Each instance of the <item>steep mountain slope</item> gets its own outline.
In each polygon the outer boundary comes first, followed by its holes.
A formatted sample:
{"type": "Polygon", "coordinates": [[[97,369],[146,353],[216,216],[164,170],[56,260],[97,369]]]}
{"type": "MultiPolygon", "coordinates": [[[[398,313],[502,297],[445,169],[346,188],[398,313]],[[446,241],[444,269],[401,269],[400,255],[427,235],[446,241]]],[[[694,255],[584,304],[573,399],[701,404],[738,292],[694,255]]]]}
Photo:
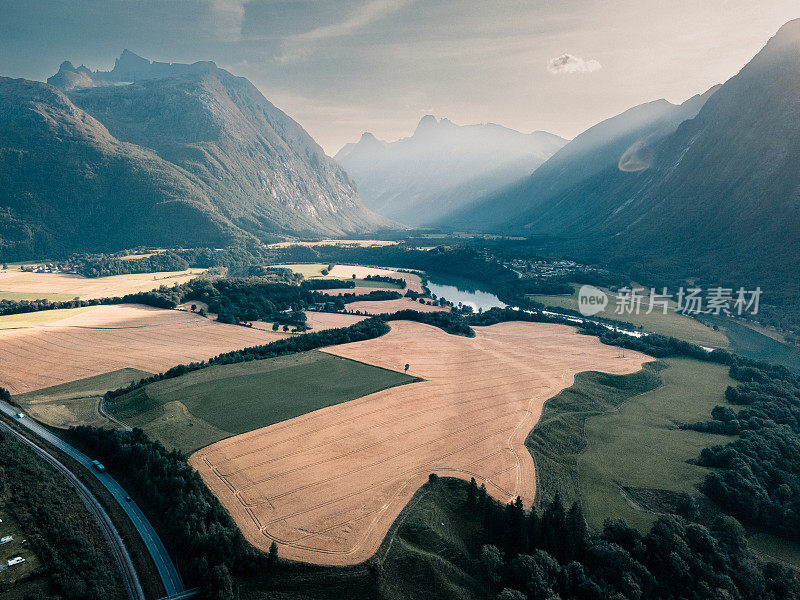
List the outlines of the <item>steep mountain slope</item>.
{"type": "Polygon", "coordinates": [[[660,138],[651,138],[627,153],[609,144],[593,155],[608,154],[606,167],[554,188],[545,189],[542,174],[551,171],[551,165],[544,165],[522,185],[508,193],[491,198],[469,217],[477,224],[488,209],[497,215],[505,205],[513,208],[500,221],[484,220],[499,229],[557,236],[556,247],[581,257],[606,260],[653,280],[673,281],[688,277],[704,285],[719,284],[763,289],[763,303],[781,306],[781,315],[794,314],[794,325],[800,321],[796,298],[800,274],[800,59],[800,19],[787,23],[738,74],[709,96],[695,117],[682,122],[673,133],[660,138]]]}
{"type": "Polygon", "coordinates": [[[800,18],[785,25],[750,63],[711,97],[695,119],[684,123],[656,149],[653,166],[636,185],[624,184],[611,191],[619,197],[615,208],[595,217],[593,227],[622,241],[615,254],[640,252],[645,260],[657,262],[663,270],[669,268],[667,258],[710,279],[769,287],[772,295],[796,296],[800,266],[800,114],[800,18]]]}
{"type": "Polygon", "coordinates": [[[430,115],[423,117],[412,136],[393,143],[378,140],[370,133],[365,133],[358,143],[345,145],[336,155],[336,159],[357,183],[360,195],[366,205],[380,214],[409,225],[424,225],[458,209],[465,204],[501,188],[529,174],[566,143],[562,138],[545,132],[525,134],[494,124],[459,126],[446,119],[439,120],[430,115]]]}
{"type": "Polygon", "coordinates": [[[208,196],[180,169],[147,150],[115,139],[101,123],[72,104],[63,93],[46,84],[19,79],[0,78],[0,249],[4,256],[39,256],[81,248],[109,249],[139,245],[181,245],[190,243],[218,246],[249,236],[214,211],[208,196]]]}
{"type": "Polygon", "coordinates": [[[189,65],[154,63],[125,51],[110,72],[97,72],[65,62],[47,84],[2,78],[0,84],[0,247],[6,255],[49,254],[71,250],[106,249],[137,245],[223,245],[233,240],[264,239],[287,233],[333,235],[374,230],[388,223],[362,206],[352,181],[297,123],[267,101],[248,80],[234,76],[208,61],[189,65]]]}
{"type": "MultiPolygon", "coordinates": [[[[536,212],[553,197],[608,169],[619,169],[627,172],[642,170],[649,160],[653,144],[676,130],[680,123],[694,117],[709,97],[717,90],[718,86],[701,95],[694,96],[679,106],[662,99],[637,106],[592,127],[578,136],[558,151],[529,177],[493,194],[487,195],[451,214],[444,215],[436,224],[443,226],[489,229],[505,228],[527,223],[522,215],[536,212]]],[[[575,210],[583,211],[582,207],[575,205],[575,210]]]]}
{"type": "Polygon", "coordinates": [[[72,88],[68,95],[73,102],[103,123],[116,138],[150,149],[193,175],[206,186],[215,208],[239,227],[260,237],[277,232],[323,233],[332,235],[373,229],[387,223],[363,208],[352,183],[344,172],[297,123],[266,100],[247,79],[235,76],[211,62],[200,62],[189,65],[150,62],[126,50],[117,61],[112,71],[91,73],[92,85],[72,88]]]}

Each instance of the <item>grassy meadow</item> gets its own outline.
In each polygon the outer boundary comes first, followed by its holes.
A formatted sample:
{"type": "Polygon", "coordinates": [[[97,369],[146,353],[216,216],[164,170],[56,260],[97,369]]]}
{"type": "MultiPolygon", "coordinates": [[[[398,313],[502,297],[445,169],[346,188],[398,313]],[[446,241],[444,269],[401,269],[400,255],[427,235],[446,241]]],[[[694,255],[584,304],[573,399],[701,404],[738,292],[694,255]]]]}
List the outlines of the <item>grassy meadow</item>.
{"type": "Polygon", "coordinates": [[[71,300],[75,297],[66,293],[32,292],[6,291],[0,290],[0,300],[19,301],[47,300],[54,301],[66,301],[71,300]]]}
{"type": "Polygon", "coordinates": [[[729,437],[676,429],[675,422],[692,422],[709,419],[715,405],[724,404],[724,390],[734,382],[729,376],[727,367],[684,358],[671,358],[646,364],[640,373],[618,376],[591,372],[578,374],[574,385],[547,402],[542,418],[525,442],[534,457],[537,471],[537,503],[549,501],[557,490],[567,504],[580,499],[590,526],[598,529],[606,518],[622,518],[643,531],[649,529],[656,517],[654,513],[641,510],[623,492],[623,488],[691,493],[704,478],[708,470],[685,462],[696,457],[703,448],[730,441],[729,437]]]}
{"type": "MultiPolygon", "coordinates": [[[[607,307],[596,316],[628,323],[637,327],[659,334],[673,337],[704,346],[723,348],[728,347],[728,341],[723,333],[705,325],[694,319],[677,313],[671,308],[663,315],[663,307],[656,305],[650,315],[646,313],[647,308],[646,299],[642,304],[642,308],[638,314],[616,314],[618,303],[615,295],[611,292],[604,290],[608,294],[609,300],[607,307]]],[[[569,309],[578,311],[577,287],[571,296],[560,296],[530,295],[530,299],[551,307],[569,309]]]]}
{"type": "Polygon", "coordinates": [[[728,367],[682,358],[673,358],[662,361],[668,366],[659,373],[663,382],[660,387],[633,397],[620,406],[619,411],[589,418],[585,426],[586,448],[578,459],[578,471],[587,520],[592,527],[600,527],[606,518],[622,518],[643,531],[649,529],[656,515],[636,510],[621,492],[620,487],[650,489],[692,493],[708,474],[708,469],[685,462],[696,457],[704,447],[730,442],[731,437],[676,429],[675,422],[694,422],[709,419],[711,411],[716,405],[725,404],[724,393],[726,388],[736,383],[728,376],[728,367]]]}
{"type": "MultiPolygon", "coordinates": [[[[525,441],[536,463],[537,488],[536,503],[550,502],[557,491],[567,506],[577,499],[581,502],[589,525],[598,530],[606,518],[623,519],[643,532],[648,531],[660,512],[671,512],[675,497],[682,492],[696,494],[709,469],[687,463],[708,446],[730,443],[731,437],[677,429],[674,423],[709,420],[712,408],[725,403],[724,390],[736,382],[729,377],[727,367],[684,358],[670,358],[649,363],[638,373],[620,376],[591,372],[578,373],[574,385],[547,401],[540,421],[525,441]]],[[[800,545],[760,531],[749,536],[750,547],[765,560],[772,560],[800,569],[800,545]]],[[[713,505],[706,500],[706,510],[715,511],[713,505]]]]}
{"type": "Polygon", "coordinates": [[[134,427],[140,427],[167,446],[180,449],[188,453],[225,438],[263,427],[329,406],[355,399],[383,389],[416,381],[413,377],[317,351],[312,351],[270,359],[210,367],[176,378],[155,382],[109,402],[106,408],[115,417],[134,427]]]}
{"type": "Polygon", "coordinates": [[[126,368],[14,396],[13,400],[29,412],[31,416],[48,425],[61,428],[84,424],[102,427],[113,427],[117,425],[101,413],[98,408],[105,392],[127,386],[132,381],[148,377],[153,374],[138,369],[126,368]]]}

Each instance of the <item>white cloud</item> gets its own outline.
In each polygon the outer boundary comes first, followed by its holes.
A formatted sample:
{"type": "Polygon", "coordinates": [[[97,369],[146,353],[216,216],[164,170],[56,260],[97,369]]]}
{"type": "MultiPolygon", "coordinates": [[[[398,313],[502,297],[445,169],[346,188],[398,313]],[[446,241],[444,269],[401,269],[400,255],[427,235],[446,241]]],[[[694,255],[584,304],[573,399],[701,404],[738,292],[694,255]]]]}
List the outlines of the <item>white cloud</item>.
{"type": "Polygon", "coordinates": [[[249,0],[211,0],[210,7],[213,21],[210,25],[220,39],[226,41],[239,41],[241,38],[242,26],[245,10],[245,6],[249,0]]]}
{"type": "Polygon", "coordinates": [[[546,69],[551,73],[556,74],[588,73],[600,70],[602,66],[596,59],[585,59],[566,53],[558,57],[550,59],[546,69]]]}
{"type": "Polygon", "coordinates": [[[276,62],[285,63],[301,62],[309,58],[318,42],[333,38],[347,36],[355,33],[372,23],[384,18],[409,4],[414,0],[370,0],[354,11],[343,21],[329,25],[324,25],[302,33],[291,36],[285,40],[282,54],[274,57],[276,62]]]}

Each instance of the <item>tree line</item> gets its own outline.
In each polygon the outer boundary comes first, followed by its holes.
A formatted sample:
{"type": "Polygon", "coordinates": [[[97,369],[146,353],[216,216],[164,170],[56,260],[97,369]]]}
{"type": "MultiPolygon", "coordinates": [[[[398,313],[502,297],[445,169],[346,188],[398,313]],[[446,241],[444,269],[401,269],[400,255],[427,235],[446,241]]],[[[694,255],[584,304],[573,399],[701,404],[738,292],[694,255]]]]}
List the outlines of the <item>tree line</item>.
{"type": "Polygon", "coordinates": [[[728,406],[715,406],[709,421],[682,425],[697,431],[738,437],[729,443],[704,449],[696,460],[697,464],[714,469],[705,479],[701,489],[721,507],[744,523],[794,541],[800,541],[800,377],[781,367],[750,362],[737,362],[731,366],[730,375],[739,385],[727,387],[725,395],[728,406]]]}
{"type": "Polygon", "coordinates": [[[231,573],[244,573],[273,568],[278,557],[273,549],[271,557],[257,550],[247,542],[230,515],[204,483],[201,477],[188,463],[185,455],[176,450],[168,450],[159,442],[151,440],[142,430],[125,431],[80,426],[70,429],[70,435],[78,444],[100,460],[106,467],[130,492],[152,521],[171,556],[175,561],[188,587],[199,586],[206,600],[233,600],[231,573]]]}
{"type": "MultiPolygon", "coordinates": [[[[533,507],[526,511],[519,498],[504,506],[489,496],[484,485],[478,486],[473,478],[468,487],[463,511],[464,519],[480,526],[483,540],[478,559],[480,571],[492,595],[500,600],[540,600],[544,599],[607,600],[740,599],[771,600],[800,598],[800,583],[793,571],[773,563],[764,565],[757,562],[749,550],[743,528],[732,517],[720,516],[708,527],[678,516],[661,516],[649,532],[643,535],[622,521],[607,521],[600,532],[590,532],[578,503],[566,508],[557,496],[539,512],[533,507]]],[[[430,485],[438,486],[438,477],[431,475],[430,485]]]]}

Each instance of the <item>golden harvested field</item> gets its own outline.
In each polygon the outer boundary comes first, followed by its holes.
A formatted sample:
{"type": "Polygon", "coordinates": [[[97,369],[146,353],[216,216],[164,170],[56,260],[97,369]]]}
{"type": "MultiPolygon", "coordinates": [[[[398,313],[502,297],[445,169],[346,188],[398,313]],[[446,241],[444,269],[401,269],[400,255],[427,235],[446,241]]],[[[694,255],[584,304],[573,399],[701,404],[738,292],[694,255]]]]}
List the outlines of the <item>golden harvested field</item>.
{"type": "Polygon", "coordinates": [[[193,454],[190,461],[235,519],[250,542],[265,550],[274,539],[279,545],[281,557],[328,565],[356,564],[369,558],[377,549],[396,517],[430,473],[475,479],[486,484],[489,494],[505,502],[519,495],[529,507],[535,491],[534,463],[523,443],[540,416],[545,401],[573,383],[575,373],[592,369],[618,374],[635,372],[650,358],[632,351],[618,359],[617,349],[602,345],[597,338],[577,334],[573,328],[554,324],[504,323],[476,330],[476,338],[453,336],[428,325],[397,321],[389,334],[381,338],[326,348],[329,353],[401,372],[408,362],[411,374],[425,381],[392,388],[215,443],[193,454]]]}
{"type": "Polygon", "coordinates": [[[46,298],[55,295],[60,299],[66,296],[70,299],[77,297],[84,299],[119,296],[140,291],[148,291],[164,285],[170,287],[176,284],[184,283],[202,273],[204,269],[190,269],[180,272],[163,272],[123,275],[95,278],[86,278],[79,275],[60,273],[34,273],[15,270],[0,270],[0,291],[32,296],[40,293],[46,298]]]}
{"type": "Polygon", "coordinates": [[[358,311],[368,314],[394,313],[406,309],[424,312],[449,311],[450,309],[446,307],[434,306],[420,303],[409,298],[400,298],[400,299],[380,301],[359,301],[350,303],[345,305],[345,310],[352,312],[358,311]]]}
{"type": "MultiPolygon", "coordinates": [[[[315,332],[327,329],[344,328],[366,319],[367,317],[359,315],[353,315],[341,313],[330,313],[311,311],[306,312],[307,323],[310,328],[309,332],[315,332]]],[[[272,332],[272,322],[256,321],[251,324],[254,329],[259,329],[268,331],[271,333],[280,334],[280,338],[299,334],[284,333],[281,326],[278,332],[272,332]]]]}
{"type": "MultiPolygon", "coordinates": [[[[59,318],[44,324],[36,324],[19,329],[0,330],[0,384],[15,395],[128,367],[150,372],[159,372],[177,364],[204,360],[222,352],[270,342],[283,336],[269,332],[215,322],[191,313],[133,305],[113,305],[58,311],[45,311],[30,314],[41,319],[49,312],[60,312],[59,318]]],[[[28,315],[11,315],[22,318],[28,315]]]]}
{"type": "Polygon", "coordinates": [[[350,279],[354,273],[357,279],[364,279],[369,275],[377,275],[406,280],[407,288],[418,293],[422,293],[421,277],[417,274],[401,272],[392,270],[372,267],[349,265],[335,265],[328,275],[329,278],[350,279]]]}

